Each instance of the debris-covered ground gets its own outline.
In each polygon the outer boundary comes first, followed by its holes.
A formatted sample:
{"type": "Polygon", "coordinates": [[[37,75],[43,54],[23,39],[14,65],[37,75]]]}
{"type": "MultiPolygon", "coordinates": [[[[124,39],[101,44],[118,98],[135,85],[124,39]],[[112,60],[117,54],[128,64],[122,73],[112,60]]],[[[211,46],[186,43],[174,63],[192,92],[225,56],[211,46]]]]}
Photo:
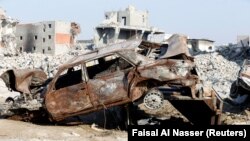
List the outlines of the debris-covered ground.
{"type": "MultiPolygon", "coordinates": [[[[44,72],[26,70],[11,70],[1,75],[1,77],[9,88],[14,91],[18,91],[22,93],[19,98],[9,98],[4,106],[5,108],[1,112],[3,116],[7,116],[20,115],[22,109],[29,110],[19,118],[26,119],[33,119],[43,112],[33,113],[36,111],[43,110],[51,116],[53,121],[60,121],[69,117],[96,111],[98,107],[102,108],[116,106],[138,101],[143,101],[143,104],[149,109],[157,109],[162,107],[164,99],[175,99],[171,102],[193,124],[217,124],[217,120],[211,121],[210,117],[220,115],[220,109],[219,103],[213,103],[216,100],[215,93],[210,90],[202,91],[202,86],[195,71],[194,61],[190,56],[186,47],[186,37],[175,34],[168,39],[168,51],[165,50],[163,46],[145,41],[137,40],[133,40],[111,45],[81,56],[77,56],[73,61],[66,61],[69,54],[62,57],[62,61],[57,61],[61,59],[60,56],[52,57],[36,56],[30,55],[26,58],[27,53],[7,58],[15,59],[7,61],[14,65],[8,68],[9,69],[16,66],[20,67],[20,63],[26,65],[21,65],[21,67],[33,69],[41,69],[52,77],[55,71],[59,71],[61,75],[57,75],[47,83],[47,78],[44,72]],[[151,59],[147,56],[152,53],[148,48],[160,48],[161,54],[156,54],[155,58],[159,57],[160,59],[151,59]],[[77,65],[86,63],[86,61],[96,61],[94,65],[86,65],[86,69],[77,65]],[[147,52],[142,55],[134,50],[138,47],[147,52]],[[65,65],[58,70],[56,61],[65,65]],[[194,103],[198,107],[196,111],[190,110],[194,103]],[[81,78],[86,75],[90,80],[82,80],[81,78]],[[118,54],[115,56],[103,56],[107,54],[118,54]],[[107,57],[117,57],[109,61],[107,57]],[[99,99],[91,99],[92,94],[99,99]],[[192,99],[192,103],[184,102],[192,99]],[[124,86],[129,89],[124,91],[124,86]],[[176,57],[176,59],[168,59],[172,57],[176,57]],[[77,101],[78,97],[83,99],[77,101]],[[209,105],[209,109],[206,109],[207,105],[209,105]],[[67,73],[62,74],[63,70],[67,73]],[[78,96],[74,93],[80,93],[78,96]],[[94,106],[90,103],[96,103],[94,106]],[[130,86],[126,84],[134,84],[130,86]],[[81,105],[82,101],[86,101],[81,105]],[[170,51],[175,49],[175,52],[170,51]],[[90,94],[90,100],[88,99],[90,94]]],[[[169,116],[174,112],[163,114],[166,109],[161,109],[151,116],[158,119],[161,114],[169,116]]]]}
{"type": "Polygon", "coordinates": [[[200,78],[205,84],[210,86],[214,88],[215,89],[217,93],[219,93],[222,98],[224,98],[228,96],[230,92],[230,88],[233,81],[237,80],[237,74],[240,68],[240,67],[237,63],[230,61],[229,61],[217,52],[209,54],[204,54],[196,55],[195,57],[195,61],[200,78]]]}
{"type": "MultiPolygon", "coordinates": [[[[118,130],[120,129],[119,123],[113,126],[115,130],[102,130],[91,125],[91,124],[78,126],[70,126],[66,127],[62,126],[44,125],[36,125],[29,123],[25,123],[18,121],[13,121],[2,119],[0,119],[0,123],[4,128],[0,128],[0,135],[1,139],[26,140],[79,140],[83,139],[96,140],[123,140],[127,139],[126,132],[118,130]],[[18,132],[9,132],[15,129],[18,132]],[[18,124],[18,128],[16,128],[16,124],[18,124]],[[28,136],[26,132],[30,132],[28,136]]],[[[245,48],[237,49],[224,48],[217,52],[211,53],[202,53],[194,56],[197,70],[201,80],[207,85],[213,88],[222,99],[227,98],[230,92],[231,84],[237,79],[237,75],[243,60],[246,58],[247,51],[245,48]]],[[[67,54],[55,56],[40,54],[30,54],[24,53],[12,56],[4,56],[0,62],[0,74],[9,69],[23,69],[21,68],[39,69],[43,70],[49,77],[53,77],[57,71],[57,67],[78,54],[74,51],[72,51],[67,54]]],[[[224,112],[222,116],[222,120],[223,124],[250,124],[250,113],[247,106],[233,106],[225,102],[224,107],[224,112]]],[[[164,112],[153,111],[153,115],[159,116],[164,115],[163,120],[169,120],[173,117],[180,120],[184,124],[188,122],[188,121],[166,101],[164,103],[165,107],[164,112]]],[[[124,122],[124,119],[120,120],[122,118],[113,118],[121,115],[120,114],[121,110],[114,112],[110,112],[106,113],[102,111],[91,117],[98,117],[95,121],[101,121],[99,125],[103,125],[100,127],[107,127],[106,125],[112,123],[109,121],[124,122]]],[[[3,82],[0,82],[1,94],[0,103],[4,102],[4,98],[8,97],[8,94],[15,95],[19,93],[9,92],[3,82]]],[[[138,120],[138,124],[158,124],[155,121],[151,122],[150,119],[138,120]]],[[[85,116],[78,117],[83,121],[87,119],[85,116]]],[[[80,54],[87,51],[76,51],[80,54]]]]}
{"type": "MultiPolygon", "coordinates": [[[[201,79],[207,85],[213,88],[219,94],[222,99],[228,97],[230,91],[231,83],[237,79],[237,74],[240,68],[241,59],[243,62],[243,55],[241,58],[233,59],[230,60],[230,56],[234,56],[235,53],[240,54],[241,49],[237,51],[232,51],[233,49],[226,48],[220,52],[208,53],[203,53],[195,56],[195,62],[197,67],[198,73],[201,79]]],[[[46,72],[49,77],[53,77],[53,76],[57,71],[57,67],[76,55],[73,51],[67,54],[54,56],[41,54],[33,54],[23,53],[16,56],[5,56],[0,62],[0,74],[7,70],[15,68],[18,69],[22,68],[41,69],[46,72]]],[[[236,110],[232,105],[225,104],[224,108],[226,113],[225,113],[223,118],[226,124],[239,124],[244,122],[247,123],[248,117],[247,110],[236,110]],[[233,111],[233,113],[230,112],[233,111]]],[[[176,115],[176,111],[171,109],[170,112],[173,111],[174,115],[176,115]]],[[[4,84],[1,84],[1,87],[5,87],[4,84]]],[[[82,51],[81,54],[87,51],[82,51]]],[[[237,107],[236,109],[243,109],[237,107]]],[[[4,91],[4,89],[1,90],[4,91]]]]}
{"type": "MultiPolygon", "coordinates": [[[[231,85],[237,78],[237,76],[243,61],[249,56],[249,49],[247,48],[240,48],[234,47],[230,48],[228,47],[224,47],[219,49],[219,51],[212,53],[202,53],[198,55],[195,56],[195,64],[196,62],[198,72],[200,77],[206,85],[208,85],[212,87],[222,99],[228,98],[230,91],[231,85]]],[[[234,106],[226,102],[224,104],[224,113],[222,117],[222,121],[226,124],[250,124],[250,117],[249,110],[247,105],[241,106],[234,106]]]]}
{"type": "MultiPolygon", "coordinates": [[[[64,63],[76,55],[73,51],[66,54],[54,56],[50,55],[33,53],[22,53],[18,55],[10,56],[4,56],[0,61],[0,72],[1,74],[5,71],[9,69],[40,69],[42,70],[50,77],[54,76],[57,71],[57,67],[62,64],[64,63]]],[[[88,51],[79,51],[78,54],[83,53],[88,51]]]]}

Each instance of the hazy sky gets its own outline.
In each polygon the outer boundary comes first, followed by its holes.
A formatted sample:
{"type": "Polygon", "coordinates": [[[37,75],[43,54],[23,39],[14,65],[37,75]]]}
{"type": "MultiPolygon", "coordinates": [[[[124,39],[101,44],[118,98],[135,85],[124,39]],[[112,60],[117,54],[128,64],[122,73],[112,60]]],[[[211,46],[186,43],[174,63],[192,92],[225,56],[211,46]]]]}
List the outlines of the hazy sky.
{"type": "Polygon", "coordinates": [[[166,33],[180,33],[185,34],[192,38],[208,38],[216,41],[216,44],[222,44],[232,42],[236,42],[237,35],[250,35],[250,0],[0,0],[0,6],[6,10],[8,15],[19,20],[22,23],[37,22],[47,20],[55,20],[74,21],[80,23],[82,29],[82,33],[79,38],[82,39],[91,39],[94,33],[94,27],[100,23],[104,18],[104,12],[107,11],[124,9],[129,5],[133,5],[140,10],[149,10],[149,21],[151,26],[159,27],[161,29],[165,30],[166,33]]]}

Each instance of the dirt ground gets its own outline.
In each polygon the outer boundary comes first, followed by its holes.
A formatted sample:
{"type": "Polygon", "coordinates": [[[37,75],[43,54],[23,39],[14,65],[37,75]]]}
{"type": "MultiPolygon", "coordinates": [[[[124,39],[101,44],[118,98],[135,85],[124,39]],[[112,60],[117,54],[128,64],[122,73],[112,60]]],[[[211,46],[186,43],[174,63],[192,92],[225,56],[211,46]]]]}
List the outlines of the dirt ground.
{"type": "Polygon", "coordinates": [[[47,125],[39,125],[25,122],[9,120],[5,119],[0,119],[0,141],[6,141],[4,140],[13,141],[67,141],[78,141],[82,140],[101,141],[123,141],[127,140],[127,132],[123,131],[115,130],[103,130],[98,128],[94,128],[93,129],[91,125],[63,126],[47,125]]]}
{"type": "MultiPolygon", "coordinates": [[[[120,130],[116,128],[116,129],[105,130],[102,128],[97,127],[97,125],[89,123],[96,123],[97,119],[93,119],[88,122],[88,124],[75,125],[69,126],[71,125],[64,126],[52,124],[42,125],[27,122],[10,120],[6,119],[1,119],[0,117],[0,141],[7,141],[5,140],[12,141],[78,141],[82,140],[101,141],[126,141],[127,139],[127,132],[125,131],[120,130]]],[[[103,114],[104,113],[100,112],[99,113],[95,115],[95,116],[91,115],[88,117],[96,118],[96,116],[103,118],[103,114]]],[[[0,103],[4,103],[4,98],[0,96],[0,103]]],[[[1,89],[0,92],[2,91],[1,89]]]]}
{"type": "MultiPolygon", "coordinates": [[[[122,110],[115,108],[105,114],[106,118],[104,118],[104,114],[103,111],[96,112],[92,114],[88,115],[80,116],[78,117],[87,124],[75,125],[69,125],[65,126],[53,124],[42,125],[26,122],[3,119],[0,118],[0,141],[6,141],[4,140],[13,141],[67,141],[77,141],[81,140],[102,141],[123,141],[127,140],[127,132],[122,130],[119,128],[110,128],[106,130],[96,127],[94,123],[100,125],[100,127],[104,127],[103,122],[107,117],[107,125],[113,126],[122,121],[121,116],[120,118],[122,110]]],[[[248,108],[239,108],[225,104],[224,107],[224,112],[222,116],[222,124],[237,125],[242,125],[240,124],[249,125],[250,123],[250,113],[248,108]]],[[[164,100],[164,108],[159,110],[147,111],[151,113],[149,114],[160,116],[159,118],[164,117],[164,122],[162,125],[172,123],[171,118],[175,117],[174,121],[179,124],[187,125],[188,120],[184,117],[168,102],[164,100]],[[181,120],[176,120],[177,119],[183,119],[181,120]],[[166,123],[165,121],[170,121],[166,123]],[[166,112],[159,112],[164,111],[166,112]]],[[[156,122],[149,123],[148,119],[139,120],[138,124],[148,124],[153,125],[158,123],[154,123],[156,122]]],[[[0,96],[0,103],[4,103],[4,98],[0,96]]],[[[138,106],[143,110],[143,106],[138,106]]]]}

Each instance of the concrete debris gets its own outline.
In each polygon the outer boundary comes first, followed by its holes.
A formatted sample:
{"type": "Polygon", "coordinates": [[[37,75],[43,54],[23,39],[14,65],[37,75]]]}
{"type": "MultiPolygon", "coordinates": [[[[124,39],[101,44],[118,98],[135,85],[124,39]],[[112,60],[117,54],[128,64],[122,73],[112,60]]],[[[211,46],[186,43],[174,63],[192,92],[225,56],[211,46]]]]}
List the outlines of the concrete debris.
{"type": "Polygon", "coordinates": [[[214,88],[216,92],[220,95],[221,98],[226,100],[223,109],[224,113],[222,117],[222,124],[250,124],[249,109],[246,108],[250,106],[249,102],[244,105],[235,106],[235,104],[240,104],[246,99],[245,95],[232,99],[230,96],[230,90],[233,83],[237,80],[239,71],[245,59],[250,59],[249,56],[250,56],[249,47],[242,47],[232,46],[230,47],[226,46],[218,48],[217,52],[195,55],[195,61],[200,78],[204,81],[205,84],[210,86],[214,88]],[[231,101],[228,104],[228,99],[231,101]]]}
{"type": "Polygon", "coordinates": [[[15,34],[16,26],[18,22],[18,21],[7,16],[6,15],[5,11],[1,8],[0,9],[0,56],[9,56],[16,55],[18,53],[16,49],[16,41],[15,34]]]}
{"type": "Polygon", "coordinates": [[[81,33],[81,29],[79,24],[74,22],[72,22],[71,25],[71,31],[73,36],[75,36],[81,33]]]}
{"type": "Polygon", "coordinates": [[[219,93],[222,98],[226,98],[229,95],[231,86],[232,84],[237,78],[240,67],[243,63],[245,59],[250,59],[250,52],[249,47],[220,47],[217,52],[202,54],[196,55],[195,57],[195,61],[200,78],[204,81],[204,83],[211,86],[219,93]]]}
{"type": "Polygon", "coordinates": [[[12,69],[40,69],[44,71],[47,75],[49,77],[53,77],[57,71],[59,65],[65,63],[65,62],[73,57],[90,51],[91,50],[78,50],[77,52],[73,50],[66,54],[53,56],[44,54],[34,53],[33,54],[29,53],[22,53],[17,56],[7,56],[3,57],[0,61],[0,74],[1,74],[7,70],[12,69]]]}
{"type": "Polygon", "coordinates": [[[221,46],[223,47],[218,47],[218,50],[219,54],[220,54],[225,58],[230,61],[231,61],[235,62],[241,66],[244,60],[246,59],[250,59],[250,47],[248,46],[243,47],[231,46],[221,46]]]}
{"type": "MultiPolygon", "coordinates": [[[[158,120],[167,119],[171,118],[169,114],[178,119],[184,119],[185,122],[189,121],[193,123],[201,123],[201,119],[196,119],[192,122],[192,115],[206,116],[206,114],[189,112],[187,115],[180,115],[185,110],[191,110],[184,106],[185,102],[198,99],[204,101],[210,109],[214,117],[220,116],[222,108],[213,102],[218,100],[213,90],[206,87],[202,88],[203,84],[213,88],[221,99],[227,99],[230,95],[230,89],[233,83],[237,80],[239,71],[244,59],[250,59],[250,49],[248,45],[225,47],[219,47],[215,53],[214,51],[213,41],[201,39],[203,44],[207,45],[204,50],[200,49],[196,52],[190,52],[194,55],[194,62],[192,57],[188,51],[187,37],[176,35],[171,36],[164,45],[140,40],[147,40],[149,34],[160,34],[164,35],[162,31],[151,28],[148,24],[148,13],[135,10],[135,8],[130,6],[124,11],[113,11],[105,13],[105,21],[96,27],[96,34],[93,40],[75,44],[76,42],[75,38],[81,31],[80,25],[76,23],[70,23],[70,32],[66,42],[63,34],[58,34],[62,38],[58,38],[58,44],[65,43],[73,45],[68,53],[53,56],[44,54],[33,54],[22,52],[25,49],[16,40],[15,34],[18,21],[7,16],[4,10],[0,8],[0,55],[2,58],[0,61],[0,75],[9,70],[21,70],[19,69],[33,70],[38,69],[44,72],[50,80],[43,87],[41,92],[39,88],[40,99],[37,96],[34,87],[29,87],[32,81],[37,82],[37,77],[30,76],[24,77],[20,71],[14,74],[20,74],[19,84],[16,78],[14,82],[17,92],[11,92],[4,84],[0,78],[1,96],[5,98],[5,102],[0,96],[0,103],[12,102],[12,109],[6,105],[10,112],[0,111],[0,112],[10,114],[15,114],[14,111],[20,108],[30,111],[37,111],[44,107],[48,108],[43,110],[49,112],[51,121],[60,121],[76,115],[90,113],[102,108],[111,107],[127,103],[135,102],[138,109],[156,119],[142,119],[139,124],[158,124],[158,120]],[[104,98],[98,101],[92,97],[90,100],[79,95],[79,97],[73,95],[76,89],[84,91],[81,95],[87,93],[99,95],[104,98]],[[129,94],[133,95],[128,97],[128,92],[123,90],[125,80],[134,85],[129,86],[129,94]],[[109,81],[103,74],[110,74],[116,71],[118,72],[115,77],[111,77],[109,81]],[[84,88],[80,84],[84,81],[88,82],[84,88]],[[108,53],[114,53],[117,55],[107,56],[103,56],[108,53]],[[135,47],[139,47],[141,52],[135,52],[135,47]],[[32,95],[32,99],[26,100],[28,94],[32,95]],[[90,107],[93,102],[95,107],[100,106],[96,109],[90,107]],[[123,101],[117,102],[117,98],[123,98],[123,101]],[[135,15],[137,14],[141,15],[139,20],[135,15]],[[25,85],[21,80],[26,78],[25,85]],[[88,87],[90,92],[83,90],[88,87]],[[141,22],[134,23],[133,19],[141,22]],[[174,107],[167,107],[171,103],[174,107]],[[108,50],[105,45],[109,45],[108,50]],[[99,68],[103,68],[102,73],[99,68]],[[68,93],[72,93],[71,98],[68,93]],[[14,97],[24,97],[17,99],[14,97]],[[169,109],[164,111],[164,107],[169,109]],[[121,13],[126,15],[119,16],[121,13]],[[70,79],[72,83],[68,84],[70,79]],[[184,103],[178,103],[180,100],[184,103]],[[8,99],[10,95],[12,99],[8,99]],[[82,101],[82,105],[78,104],[82,101]],[[68,73],[63,74],[64,71],[68,73]],[[109,96],[112,94],[116,96],[109,96]]],[[[225,110],[223,123],[228,124],[250,124],[249,110],[233,113],[232,109],[229,105],[225,110]]],[[[220,124],[220,118],[217,122],[210,119],[208,121],[209,124],[220,124]]],[[[43,22],[40,26],[51,28],[52,24],[46,21],[47,27],[43,22]]],[[[46,53],[42,50],[38,51],[35,46],[29,46],[29,48],[37,51],[41,53],[46,53]]],[[[24,36],[17,34],[17,37],[22,41],[24,36]]],[[[203,111],[202,107],[198,107],[195,111],[203,111]]],[[[241,99],[235,99],[234,102],[240,103],[241,99]]],[[[55,54],[50,47],[49,45],[50,54],[55,54]]],[[[49,33],[48,39],[54,38],[49,33]]],[[[34,35],[35,41],[38,35],[34,35]]],[[[44,43],[46,39],[42,36],[44,43]]],[[[61,46],[57,52],[62,50],[61,46]]],[[[77,136],[73,131],[71,134],[77,136]]],[[[41,31],[45,32],[45,27],[41,31]]],[[[27,121],[27,117],[23,118],[27,121]]]]}
{"type": "Polygon", "coordinates": [[[236,63],[232,61],[229,61],[217,52],[213,52],[215,53],[206,54],[202,54],[195,56],[195,61],[200,78],[204,81],[205,84],[210,86],[214,88],[219,95],[223,98],[225,98],[229,95],[230,91],[231,84],[237,79],[237,75],[240,68],[240,66],[236,63]]]}
{"type": "MultiPolygon", "coordinates": [[[[21,96],[16,99],[12,98],[6,101],[13,101],[13,106],[9,108],[9,111],[14,113],[9,118],[17,119],[14,115],[19,115],[18,119],[28,121],[32,120],[37,117],[40,117],[44,110],[49,115],[51,121],[61,121],[74,116],[91,113],[101,109],[136,102],[132,105],[136,107],[142,103],[147,109],[140,108],[144,113],[148,113],[158,119],[163,119],[167,114],[164,109],[164,100],[169,100],[174,107],[179,111],[193,124],[220,124],[221,104],[212,90],[204,92],[196,72],[193,58],[183,49],[176,51],[172,50],[173,47],[178,48],[183,48],[185,37],[174,35],[169,41],[168,50],[162,49],[167,45],[162,45],[139,40],[133,40],[111,45],[82,55],[77,56],[67,61],[68,57],[73,57],[69,54],[61,56],[60,62],[58,56],[33,56],[33,54],[24,54],[14,57],[4,57],[7,58],[15,58],[15,65],[26,68],[21,70],[17,68],[13,70],[9,70],[1,76],[10,89],[21,92],[21,96]],[[158,59],[149,58],[151,49],[159,49],[160,55],[158,59]],[[35,68],[41,69],[54,78],[44,81],[44,74],[37,70],[29,70],[35,68]],[[23,115],[18,112],[18,106],[27,110],[31,113],[23,115]],[[196,103],[197,109],[192,111],[192,103],[196,103]],[[40,87],[44,87],[44,91],[36,90],[36,86],[40,87]],[[138,47],[146,49],[141,52],[136,51],[138,47]],[[58,63],[63,64],[57,69],[58,63]],[[37,104],[40,100],[43,106],[37,104]],[[176,44],[170,41],[181,42],[176,44]],[[38,111],[39,106],[40,108],[43,111],[38,111]],[[55,76],[54,71],[58,70],[55,76]],[[23,55],[24,58],[19,58],[23,55]]],[[[177,117],[182,118],[177,112],[177,117]]]]}

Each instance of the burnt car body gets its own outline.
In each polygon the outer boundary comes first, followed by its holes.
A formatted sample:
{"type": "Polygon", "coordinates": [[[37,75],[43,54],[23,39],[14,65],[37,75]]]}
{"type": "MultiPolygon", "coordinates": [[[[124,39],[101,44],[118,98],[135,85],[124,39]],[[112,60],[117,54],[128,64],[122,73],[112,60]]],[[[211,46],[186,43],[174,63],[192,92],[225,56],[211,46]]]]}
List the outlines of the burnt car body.
{"type": "Polygon", "coordinates": [[[248,98],[249,97],[250,87],[250,60],[245,59],[242,65],[240,71],[239,69],[237,80],[232,83],[230,91],[230,95],[231,101],[235,104],[244,104],[248,98]]]}
{"type": "MultiPolygon", "coordinates": [[[[186,46],[186,39],[178,36],[173,36],[166,45],[157,44],[139,40],[129,41],[111,45],[83,55],[73,58],[66,63],[59,67],[58,71],[51,81],[42,81],[47,83],[45,88],[40,94],[41,98],[44,99],[42,108],[46,110],[52,121],[60,121],[70,117],[84,114],[119,105],[123,105],[129,103],[135,103],[141,99],[148,109],[157,109],[161,107],[164,99],[170,100],[172,104],[192,122],[195,124],[220,124],[220,117],[222,105],[212,90],[208,92],[203,89],[200,81],[195,69],[193,59],[188,53],[186,46]]],[[[23,93],[31,93],[31,91],[23,91],[23,93]]],[[[17,83],[15,86],[18,87],[17,83]]]]}

